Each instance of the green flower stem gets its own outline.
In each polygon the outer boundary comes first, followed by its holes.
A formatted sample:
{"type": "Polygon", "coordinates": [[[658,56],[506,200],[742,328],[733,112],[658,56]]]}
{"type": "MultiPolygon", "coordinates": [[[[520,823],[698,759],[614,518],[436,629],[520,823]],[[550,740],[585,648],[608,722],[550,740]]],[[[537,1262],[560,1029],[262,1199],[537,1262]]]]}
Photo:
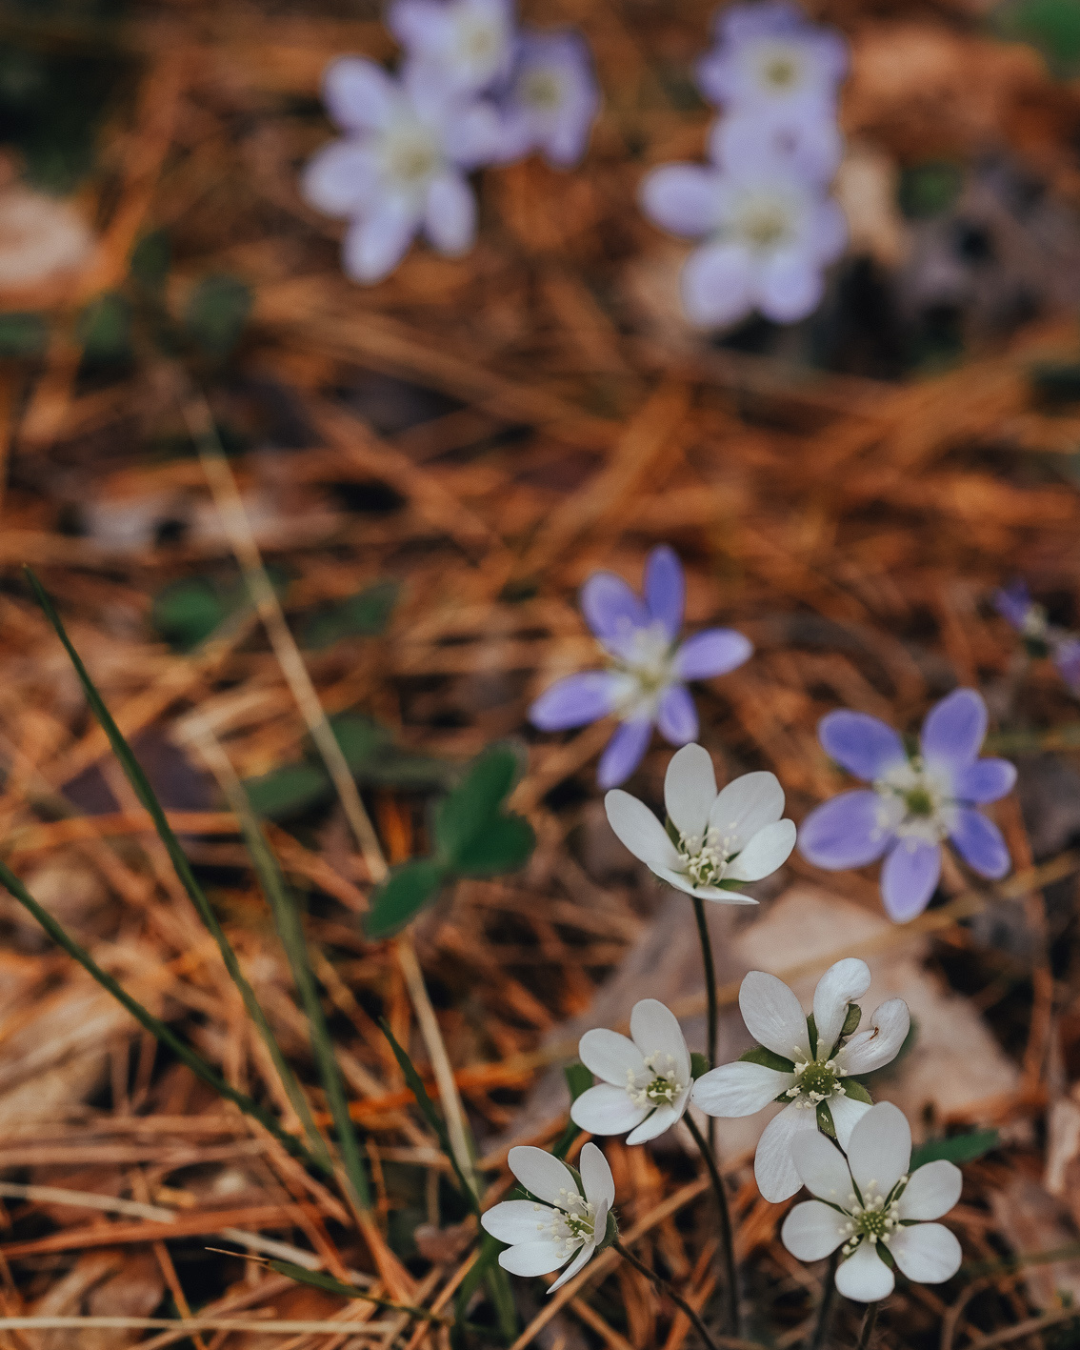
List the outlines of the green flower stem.
{"type": "Polygon", "coordinates": [[[718,1014],[717,989],[715,966],[708,929],[703,899],[695,894],[692,899],[703,959],[707,1001],[707,1056],[710,1068],[716,1067],[718,1014]]]}
{"type": "Polygon", "coordinates": [[[705,1161],[710,1177],[719,1215],[720,1225],[720,1250],[724,1268],[725,1280],[726,1323],[732,1336],[739,1336],[739,1295],[737,1267],[735,1257],[733,1227],[724,1183],[716,1163],[714,1153],[688,1110],[683,1117],[705,1161]]]}
{"type": "Polygon", "coordinates": [[[869,1350],[876,1325],[879,1306],[878,1301],[868,1305],[858,1341],[857,1350],[869,1350]]]}
{"type": "Polygon", "coordinates": [[[699,1315],[686,1300],[682,1298],[666,1280],[635,1257],[621,1241],[617,1240],[613,1245],[620,1256],[638,1271],[654,1283],[660,1293],[670,1298],[691,1321],[708,1350],[721,1350],[708,1331],[699,1315]]]}
{"type": "Polygon", "coordinates": [[[828,1332],[836,1297],[835,1275],[839,1260],[840,1253],[838,1248],[830,1257],[816,1323],[812,1337],[807,1343],[807,1350],[823,1350],[827,1343],[828,1332]]]}

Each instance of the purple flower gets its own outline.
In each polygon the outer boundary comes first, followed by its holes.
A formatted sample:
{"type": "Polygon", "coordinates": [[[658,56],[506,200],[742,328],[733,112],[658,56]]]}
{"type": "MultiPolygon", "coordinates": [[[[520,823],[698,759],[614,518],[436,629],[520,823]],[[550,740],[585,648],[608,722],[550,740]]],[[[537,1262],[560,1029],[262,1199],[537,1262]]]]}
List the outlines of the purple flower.
{"type": "Polygon", "coordinates": [[[421,69],[426,80],[432,80],[454,90],[475,93],[487,89],[508,74],[513,57],[514,15],[511,0],[398,0],[391,6],[387,22],[391,30],[405,49],[409,62],[421,69]]]}
{"type": "Polygon", "coordinates": [[[697,72],[699,85],[706,98],[719,105],[742,111],[781,107],[805,116],[834,117],[837,87],[847,71],[848,55],[845,40],[835,31],[810,25],[797,7],[779,0],[767,0],[763,3],[730,6],[716,18],[716,46],[699,61],[697,72]]]}
{"type": "Polygon", "coordinates": [[[439,252],[456,257],[470,248],[475,234],[475,200],[465,172],[494,157],[499,143],[499,123],[494,107],[449,91],[417,67],[407,67],[399,81],[375,63],[362,58],[343,56],[329,66],[324,77],[324,98],[329,114],[346,135],[320,149],[306,167],[301,187],[308,202],[325,213],[351,221],[343,246],[343,268],[351,278],[369,284],[380,280],[395,268],[420,229],[439,252]]]}
{"type": "Polygon", "coordinates": [[[987,728],[987,711],[981,696],[972,689],[958,689],[935,705],[928,714],[921,730],[919,753],[909,757],[899,736],[891,727],[869,715],[843,710],[826,715],[819,725],[819,739],[827,754],[856,777],[871,782],[871,789],[846,792],[814,809],[799,830],[799,849],[812,864],[832,870],[864,866],[884,856],[880,883],[885,906],[892,920],[905,923],[924,909],[937,886],[941,864],[941,842],[947,837],[974,872],[995,879],[1007,873],[1011,861],[999,829],[975,807],[1005,797],[1016,780],[1015,766],[1003,759],[977,758],[987,728]]]}
{"type": "Polygon", "coordinates": [[[847,238],[846,220],[839,206],[818,186],[766,161],[755,167],[747,163],[737,173],[713,166],[678,163],[660,166],[647,175],[640,190],[642,210],[658,225],[681,237],[707,239],[685,262],[681,280],[683,307],[690,321],[702,327],[728,326],[739,321],[756,309],[773,321],[789,324],[806,316],[817,306],[824,291],[823,268],[842,254],[847,238]]]}
{"type": "Polygon", "coordinates": [[[583,38],[573,31],[547,33],[523,32],[518,39],[514,66],[501,102],[504,140],[502,157],[507,161],[523,157],[535,149],[541,150],[551,165],[567,168],[577,163],[583,155],[600,101],[589,50],[583,38]]]}
{"type": "Polygon", "coordinates": [[[994,594],[994,606],[1021,637],[1029,656],[1036,659],[1050,657],[1062,678],[1074,694],[1080,695],[1080,637],[1050,623],[1045,608],[1032,600],[1026,583],[1018,578],[994,594]]]}
{"type": "Polygon", "coordinates": [[[833,178],[843,158],[843,139],[834,116],[796,116],[788,108],[748,108],[717,119],[710,133],[709,158],[735,176],[760,173],[766,165],[775,174],[788,174],[809,183],[828,184],[833,178]]]}
{"type": "Polygon", "coordinates": [[[1047,631],[1047,618],[1045,610],[1032,600],[1026,583],[1021,579],[1016,579],[1007,586],[997,591],[993,597],[995,608],[1017,632],[1026,638],[1044,639],[1047,631]]]}
{"type": "Polygon", "coordinates": [[[621,722],[600,760],[597,782],[606,790],[628,779],[646,751],[654,723],[668,742],[679,747],[697,738],[698,717],[685,681],[710,678],[728,672],[747,660],[753,649],[747,637],[731,629],[706,629],[677,644],[683,620],[684,576],[680,562],[671,548],[662,545],[650,553],[645,568],[644,597],[640,599],[620,576],[603,571],[592,574],[581,590],[581,606],[588,624],[610,661],[608,670],[586,672],[564,678],[547,690],[529,709],[529,718],[540,730],[555,731],[584,725],[615,714],[621,722]]]}
{"type": "Polygon", "coordinates": [[[1064,681],[1073,693],[1080,696],[1080,638],[1068,636],[1055,641],[1052,646],[1052,659],[1064,681]]]}

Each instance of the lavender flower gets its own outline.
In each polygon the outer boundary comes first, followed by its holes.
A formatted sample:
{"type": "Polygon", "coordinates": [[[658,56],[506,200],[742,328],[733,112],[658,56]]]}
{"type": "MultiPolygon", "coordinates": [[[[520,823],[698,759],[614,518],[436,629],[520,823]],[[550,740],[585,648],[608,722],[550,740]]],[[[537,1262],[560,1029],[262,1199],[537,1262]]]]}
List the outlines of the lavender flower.
{"type": "Polygon", "coordinates": [[[407,67],[399,81],[376,64],[363,58],[343,57],[330,64],[324,76],[324,99],[330,116],[346,135],[319,150],[305,169],[302,190],[309,203],[326,214],[350,220],[343,246],[343,266],[349,276],[364,283],[378,282],[396,267],[420,229],[439,252],[456,257],[470,248],[475,234],[475,201],[465,173],[494,156],[499,144],[499,122],[493,107],[452,91],[427,76],[419,66],[407,67]]]}
{"type": "Polygon", "coordinates": [[[716,47],[700,60],[697,70],[699,86],[707,99],[728,109],[756,111],[780,107],[801,116],[834,117],[837,87],[847,71],[848,55],[844,39],[836,32],[809,24],[796,6],[780,0],[767,0],[763,3],[730,6],[716,17],[716,47]]]}
{"type": "Polygon", "coordinates": [[[886,909],[893,921],[906,922],[924,909],[937,886],[941,865],[941,842],[947,837],[973,871],[991,879],[1005,875],[1011,862],[1000,830],[975,807],[1004,797],[1015,783],[1016,769],[1006,760],[977,758],[987,728],[987,711],[981,696],[972,689],[958,689],[931,708],[921,730],[919,753],[909,757],[899,736],[891,727],[869,715],[847,711],[832,712],[819,723],[819,741],[830,756],[853,775],[872,783],[872,789],[845,792],[811,812],[799,832],[799,849],[812,864],[833,870],[864,866],[885,855],[880,884],[886,909]]]}
{"type": "Polygon", "coordinates": [[[702,327],[729,326],[756,310],[775,322],[790,323],[805,317],[817,306],[823,293],[823,268],[842,253],[848,236],[841,208],[816,185],[767,161],[756,167],[747,164],[734,173],[714,166],[679,163],[660,166],[648,175],[641,186],[641,207],[655,223],[679,236],[706,240],[685,262],[681,279],[683,307],[690,321],[702,327]]]}
{"type": "Polygon", "coordinates": [[[614,714],[621,723],[602,755],[598,769],[598,783],[607,789],[624,782],[638,765],[647,748],[654,723],[670,744],[681,746],[697,738],[698,717],[685,681],[712,678],[740,666],[753,651],[748,638],[731,629],[707,629],[676,645],[683,621],[684,574],[676,554],[667,546],[654,548],[646,563],[643,600],[619,576],[603,571],[592,574],[581,590],[581,605],[587,622],[609,660],[609,669],[568,676],[549,688],[530,708],[529,718],[540,730],[555,731],[584,725],[614,714]]]}
{"type": "Polygon", "coordinates": [[[508,75],[513,57],[514,35],[513,4],[508,0],[398,0],[389,11],[388,25],[405,50],[409,61],[423,72],[424,78],[458,91],[478,93],[508,75]]]}
{"type": "Polygon", "coordinates": [[[550,33],[524,32],[518,37],[514,67],[501,101],[504,141],[501,157],[508,161],[523,157],[535,149],[541,150],[551,165],[567,168],[577,163],[583,155],[600,101],[588,46],[578,33],[566,31],[550,33]]]}
{"type": "Polygon", "coordinates": [[[843,139],[833,116],[796,116],[783,108],[750,108],[716,120],[709,136],[709,158],[737,177],[758,173],[765,167],[777,175],[787,174],[808,183],[826,185],[834,178],[843,156],[843,139]]]}
{"type": "Polygon", "coordinates": [[[1050,623],[1045,608],[1033,601],[1024,581],[1017,579],[994,595],[995,606],[999,612],[1021,637],[1029,656],[1036,659],[1051,658],[1063,679],[1073,693],[1080,696],[1080,637],[1050,623]]]}

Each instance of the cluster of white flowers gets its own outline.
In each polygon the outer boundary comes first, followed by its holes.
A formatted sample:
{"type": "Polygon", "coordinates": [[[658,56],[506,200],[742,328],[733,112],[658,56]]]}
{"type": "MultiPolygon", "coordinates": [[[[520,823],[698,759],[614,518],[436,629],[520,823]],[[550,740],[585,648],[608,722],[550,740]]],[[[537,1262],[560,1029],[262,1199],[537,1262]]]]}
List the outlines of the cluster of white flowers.
{"type": "Polygon", "coordinates": [[[837,89],[847,69],[847,48],[839,33],[810,25],[788,0],[764,0],[760,3],[730,6],[717,17],[715,45],[698,64],[697,81],[706,98],[722,109],[708,136],[708,164],[672,163],[653,170],[641,184],[642,209],[655,223],[681,237],[703,240],[686,261],[682,276],[682,301],[687,318],[703,328],[733,325],[755,310],[778,323],[790,323],[807,316],[823,295],[823,269],[841,255],[847,240],[847,222],[827,190],[843,155],[837,120],[837,89]]]}

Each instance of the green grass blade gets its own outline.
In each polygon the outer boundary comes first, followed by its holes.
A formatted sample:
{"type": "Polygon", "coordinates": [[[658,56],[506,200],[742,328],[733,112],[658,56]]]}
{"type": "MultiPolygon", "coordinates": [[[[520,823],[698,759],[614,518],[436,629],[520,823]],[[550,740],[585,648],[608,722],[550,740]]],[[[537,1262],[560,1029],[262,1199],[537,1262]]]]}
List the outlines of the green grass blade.
{"type": "Polygon", "coordinates": [[[246,1010],[267,1047],[286,1093],[303,1126],[311,1148],[328,1163],[325,1145],[315,1125],[301,1087],[282,1053],[267,1019],[205,894],[195,877],[188,859],[171,827],[146,775],[112,716],[69,637],[50,597],[32,570],[26,567],[26,575],[38,601],[64,647],[78,675],[88,701],[136,795],[151,817],[176,873],[205,925],[215,940],[229,975],[240,993],[246,1010]]]}
{"type": "Polygon", "coordinates": [[[387,1021],[381,1018],[380,1026],[388,1040],[399,1065],[423,1115],[435,1133],[441,1149],[450,1161],[461,1191],[474,1213],[480,1216],[479,1203],[474,1191],[463,1174],[450,1143],[445,1125],[426,1089],[421,1078],[407,1053],[396,1040],[387,1021]]]}
{"type": "Polygon", "coordinates": [[[266,1263],[268,1269],[294,1280],[342,1297],[366,1301],[382,1308],[407,1314],[412,1317],[440,1325],[447,1325],[451,1319],[423,1308],[401,1304],[376,1296],[318,1271],[312,1271],[285,1261],[271,1260],[266,1263]]]}
{"type": "Polygon", "coordinates": [[[349,1112],[347,1096],[309,958],[300,912],[240,784],[236,782],[227,790],[230,802],[240,822],[244,840],[273,915],[280,939],[288,957],[297,989],[308,1021],[311,1046],[334,1123],[343,1166],[356,1203],[364,1209],[371,1209],[371,1198],[359,1137],[349,1112]]]}
{"type": "Polygon", "coordinates": [[[294,1156],[321,1172],[328,1172],[326,1162],[310,1153],[299,1139],[284,1129],[272,1114],[248,1096],[229,1085],[211,1065],[163,1022],[152,1014],[130,995],[116,979],[97,964],[92,957],[32,895],[4,862],[0,860],[0,882],[31,914],[54,941],[72,957],[148,1031],[169,1048],[207,1085],[259,1122],[294,1156]]]}

